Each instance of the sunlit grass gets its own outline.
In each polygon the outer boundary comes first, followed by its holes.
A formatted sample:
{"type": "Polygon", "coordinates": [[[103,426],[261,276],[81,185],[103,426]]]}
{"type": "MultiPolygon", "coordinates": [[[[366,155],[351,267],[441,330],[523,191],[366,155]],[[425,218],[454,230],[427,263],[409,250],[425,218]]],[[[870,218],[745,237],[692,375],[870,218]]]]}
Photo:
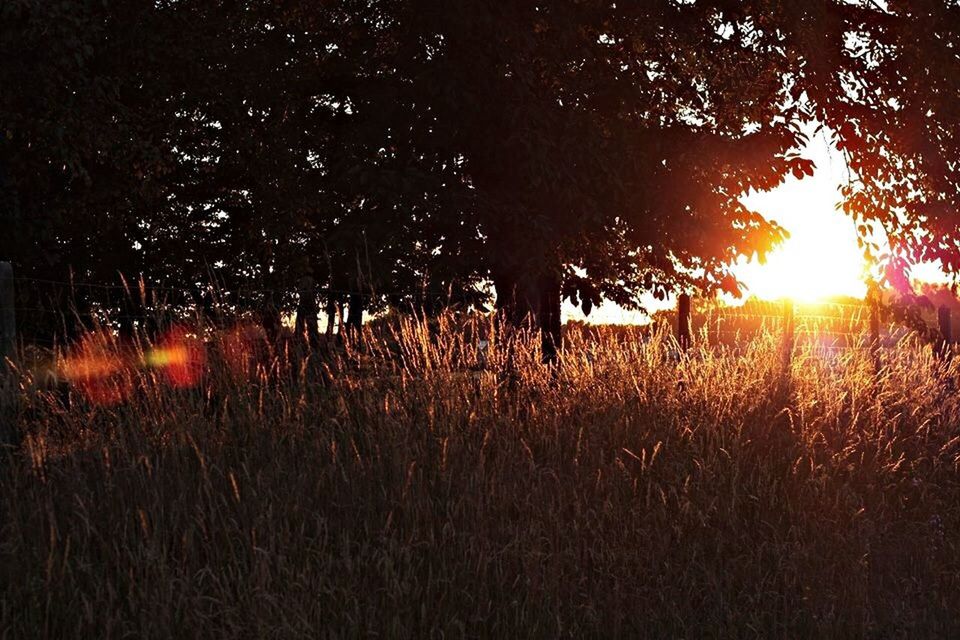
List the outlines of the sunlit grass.
{"type": "MultiPolygon", "coordinates": [[[[865,347],[825,355],[816,341],[800,342],[786,376],[780,337],[766,332],[738,347],[696,347],[681,357],[671,336],[656,334],[645,340],[599,329],[571,329],[561,367],[544,367],[530,336],[502,342],[487,319],[462,323],[446,316],[429,327],[410,319],[368,331],[362,346],[269,350],[247,328],[217,336],[193,385],[178,385],[163,366],[132,367],[97,378],[105,403],[76,386],[59,390],[25,367],[18,412],[24,433],[23,453],[0,469],[0,626],[10,637],[355,637],[359,636],[614,637],[799,637],[952,635],[960,602],[960,475],[960,404],[953,386],[958,365],[934,357],[931,347],[907,340],[884,352],[879,372],[865,347]]],[[[109,339],[92,352],[109,362],[124,355],[109,339]]],[[[141,344],[136,352],[144,362],[155,345],[141,344]]]]}

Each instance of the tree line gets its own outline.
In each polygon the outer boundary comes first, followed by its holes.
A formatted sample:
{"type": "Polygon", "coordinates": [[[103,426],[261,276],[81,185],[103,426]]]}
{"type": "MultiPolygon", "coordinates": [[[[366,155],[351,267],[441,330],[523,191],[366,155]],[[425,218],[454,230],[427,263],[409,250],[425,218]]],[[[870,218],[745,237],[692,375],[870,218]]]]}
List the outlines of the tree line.
{"type": "MultiPolygon", "coordinates": [[[[851,168],[842,206],[859,223],[866,252],[886,251],[867,237],[871,224],[886,231],[891,247],[881,258],[893,266],[937,258],[952,273],[960,264],[957,226],[960,8],[949,0],[678,0],[537,2],[392,0],[6,0],[0,4],[0,253],[24,277],[115,286],[121,278],[195,290],[199,301],[212,281],[234,309],[257,311],[268,329],[276,332],[282,312],[297,311],[298,329],[315,340],[318,308],[346,309],[356,327],[365,311],[389,306],[431,313],[452,303],[475,308],[493,303],[508,322],[536,321],[548,351],[560,343],[560,303],[566,299],[588,311],[605,299],[633,308],[644,292],[739,290],[729,266],[740,256],[764,252],[785,236],[783,230],[740,202],[741,195],[813,173],[813,163],[802,155],[805,122],[822,123],[851,168]]],[[[74,301],[82,306],[116,304],[93,285],[74,301]]],[[[26,300],[44,294],[20,288],[26,300]]]]}

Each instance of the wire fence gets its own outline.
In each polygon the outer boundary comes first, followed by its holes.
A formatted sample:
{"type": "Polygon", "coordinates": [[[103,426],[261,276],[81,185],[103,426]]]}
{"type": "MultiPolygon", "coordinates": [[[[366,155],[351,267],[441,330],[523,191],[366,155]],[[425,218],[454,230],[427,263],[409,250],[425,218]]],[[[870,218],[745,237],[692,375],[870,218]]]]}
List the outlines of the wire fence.
{"type": "MultiPolygon", "coordinates": [[[[225,297],[248,296],[268,294],[278,296],[299,296],[298,287],[257,287],[246,285],[229,287],[212,284],[203,285],[199,284],[190,287],[152,284],[147,284],[140,281],[133,281],[127,284],[110,284],[16,276],[11,279],[20,287],[34,288],[43,285],[51,286],[70,291],[88,290],[116,292],[124,297],[144,293],[176,293],[191,297],[202,296],[218,296],[225,297]]],[[[378,296],[421,296],[442,298],[454,296],[452,290],[435,290],[415,288],[400,290],[387,290],[374,287],[354,288],[340,288],[324,286],[310,287],[318,295],[348,296],[353,295],[378,296]]]]}
{"type": "Polygon", "coordinates": [[[126,328],[166,324],[177,321],[188,321],[216,325],[229,324],[241,315],[263,313],[293,317],[306,290],[315,298],[309,308],[316,309],[318,318],[335,323],[337,331],[345,324],[345,308],[358,303],[362,311],[373,301],[385,301],[390,304],[443,305],[466,302],[475,305],[484,294],[478,290],[456,291],[452,288],[440,290],[423,287],[400,290],[386,290],[373,287],[341,287],[319,286],[301,282],[302,286],[274,287],[246,283],[231,285],[216,282],[181,285],[149,283],[141,279],[112,283],[13,275],[9,279],[16,293],[12,303],[17,319],[17,333],[21,341],[42,344],[57,342],[50,335],[74,333],[92,325],[126,328]],[[317,304],[317,298],[326,299],[324,304],[317,304]]]}
{"type": "MultiPolygon", "coordinates": [[[[142,327],[152,325],[157,327],[177,321],[201,321],[214,326],[234,320],[239,313],[253,313],[265,307],[295,309],[300,293],[295,289],[244,285],[229,287],[215,283],[180,286],[148,283],[143,280],[129,280],[114,284],[73,279],[65,280],[15,275],[10,278],[17,293],[13,303],[21,340],[43,345],[56,344],[56,334],[68,334],[78,326],[82,329],[88,325],[142,327]]],[[[782,331],[791,341],[804,340],[815,334],[823,348],[849,348],[867,343],[876,345],[900,337],[908,328],[892,324],[880,326],[877,305],[858,301],[820,301],[812,303],[788,303],[752,299],[740,307],[714,305],[702,311],[693,311],[688,299],[685,316],[682,304],[678,309],[677,331],[681,344],[688,344],[699,336],[711,344],[737,344],[761,330],[782,331]]],[[[449,300],[455,297],[451,290],[359,291],[355,289],[311,286],[310,291],[316,295],[336,298],[340,304],[332,309],[343,325],[342,303],[357,295],[449,300]]],[[[940,309],[937,329],[942,339],[948,343],[953,335],[950,314],[940,309]]],[[[327,318],[327,314],[318,309],[318,315],[327,318]]]]}
{"type": "Polygon", "coordinates": [[[885,306],[877,301],[822,301],[798,304],[788,300],[779,302],[752,300],[740,307],[726,307],[710,304],[703,311],[695,312],[688,299],[678,301],[674,323],[679,346],[684,351],[698,341],[703,345],[739,348],[761,333],[781,333],[785,364],[789,364],[796,349],[802,347],[819,354],[838,354],[852,350],[869,351],[879,371],[881,350],[894,347],[910,335],[932,344],[937,355],[945,358],[951,356],[954,335],[951,308],[944,306],[912,309],[909,313],[894,313],[892,304],[885,306]]]}

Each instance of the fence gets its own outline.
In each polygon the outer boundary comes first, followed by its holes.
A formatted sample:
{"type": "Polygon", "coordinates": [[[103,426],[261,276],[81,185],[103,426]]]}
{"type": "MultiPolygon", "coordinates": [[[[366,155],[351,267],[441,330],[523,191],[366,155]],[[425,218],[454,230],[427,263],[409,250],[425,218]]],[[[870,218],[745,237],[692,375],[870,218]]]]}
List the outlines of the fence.
{"type": "MultiPolygon", "coordinates": [[[[755,330],[758,323],[782,330],[786,358],[792,354],[799,333],[813,333],[810,328],[833,337],[835,343],[824,348],[842,349],[865,342],[874,352],[882,346],[880,307],[877,303],[810,303],[817,312],[797,312],[797,304],[789,300],[781,302],[752,301],[741,307],[715,307],[703,320],[701,331],[694,331],[693,297],[685,293],[678,296],[676,334],[679,346],[684,350],[690,349],[696,335],[701,334],[717,344],[740,341],[743,334],[755,330]]],[[[121,312],[122,319],[133,321],[155,320],[161,313],[184,313],[223,303],[226,296],[233,300],[256,299],[279,303],[282,296],[295,295],[296,291],[243,286],[226,295],[212,287],[178,287],[151,285],[147,287],[141,283],[111,285],[99,283],[74,282],[16,277],[9,262],[0,262],[0,358],[15,358],[17,343],[17,314],[38,317],[44,314],[66,315],[63,310],[38,306],[16,307],[16,286],[37,288],[44,285],[57,292],[96,291],[112,310],[122,309],[135,294],[152,299],[151,312],[132,313],[128,307],[121,312]]],[[[936,310],[936,340],[940,348],[951,343],[953,337],[951,308],[942,306],[936,310]]],[[[357,292],[315,286],[317,294],[347,296],[357,292]]],[[[440,298],[450,296],[450,292],[419,292],[424,295],[440,298]]],[[[90,311],[101,311],[106,318],[106,309],[101,307],[90,311]]],[[[35,335],[31,341],[42,343],[35,335]]]]}
{"type": "Polygon", "coordinates": [[[276,318],[276,331],[280,332],[281,318],[287,316],[292,320],[306,289],[327,302],[303,307],[307,311],[315,310],[319,323],[326,322],[326,335],[352,330],[362,325],[361,314],[369,318],[371,300],[382,300],[399,307],[425,310],[460,304],[474,304],[480,300],[480,293],[452,288],[441,290],[418,287],[400,291],[389,291],[358,282],[356,287],[338,288],[300,283],[282,288],[239,282],[224,287],[217,283],[180,286],[158,285],[135,281],[113,284],[16,276],[7,263],[5,281],[16,301],[9,306],[10,312],[20,316],[16,332],[21,344],[54,347],[59,343],[53,336],[74,336],[90,326],[114,326],[123,334],[132,334],[134,325],[152,331],[171,322],[201,323],[205,327],[223,328],[230,325],[243,313],[263,316],[259,320],[276,318]]]}
{"type": "MultiPolygon", "coordinates": [[[[679,346],[685,351],[689,349],[696,334],[704,335],[712,344],[725,344],[724,336],[733,336],[736,343],[742,338],[742,328],[729,328],[725,326],[730,320],[745,319],[753,324],[748,330],[779,328],[782,332],[785,362],[789,364],[800,333],[832,336],[834,344],[820,346],[826,349],[844,349],[865,344],[876,360],[884,342],[881,327],[881,305],[875,301],[852,303],[827,301],[800,305],[816,311],[797,312],[797,303],[787,298],[783,302],[752,301],[741,307],[716,307],[702,317],[703,321],[700,332],[694,331],[692,299],[688,294],[680,294],[677,305],[676,335],[679,346]]],[[[941,305],[936,310],[936,329],[928,332],[939,354],[943,354],[953,342],[952,312],[949,307],[941,305]]],[[[911,330],[903,327],[900,336],[911,330]]]]}

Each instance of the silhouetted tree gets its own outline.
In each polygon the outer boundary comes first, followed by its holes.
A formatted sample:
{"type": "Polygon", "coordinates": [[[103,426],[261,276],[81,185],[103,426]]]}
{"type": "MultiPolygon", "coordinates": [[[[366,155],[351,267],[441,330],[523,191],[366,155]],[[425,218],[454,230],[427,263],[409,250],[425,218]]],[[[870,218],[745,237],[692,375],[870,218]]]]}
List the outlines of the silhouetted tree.
{"type": "MultiPolygon", "coordinates": [[[[258,310],[270,332],[277,334],[283,312],[297,312],[297,330],[315,339],[320,296],[329,309],[349,306],[349,325],[387,304],[432,313],[446,304],[481,305],[492,281],[502,315],[513,324],[537,322],[548,358],[560,344],[560,303],[566,298],[588,311],[605,298],[633,307],[645,291],[661,296],[679,288],[737,291],[730,266],[738,256],[768,249],[783,232],[739,201],[748,191],[774,188],[786,175],[810,175],[800,124],[814,118],[829,127],[853,171],[844,206],[860,223],[875,222],[887,229],[896,260],[940,259],[951,271],[960,266],[957,219],[957,6],[945,0],[871,2],[767,0],[619,3],[596,0],[567,3],[474,1],[440,4],[419,0],[245,1],[235,2],[119,0],[64,3],[11,0],[0,6],[0,86],[15,88],[0,92],[0,213],[6,226],[0,257],[14,261],[21,276],[117,284],[119,274],[180,290],[176,304],[213,305],[204,283],[216,281],[228,311],[258,310]]],[[[85,289],[81,297],[134,318],[143,310],[116,299],[110,289],[85,289]]]]}

